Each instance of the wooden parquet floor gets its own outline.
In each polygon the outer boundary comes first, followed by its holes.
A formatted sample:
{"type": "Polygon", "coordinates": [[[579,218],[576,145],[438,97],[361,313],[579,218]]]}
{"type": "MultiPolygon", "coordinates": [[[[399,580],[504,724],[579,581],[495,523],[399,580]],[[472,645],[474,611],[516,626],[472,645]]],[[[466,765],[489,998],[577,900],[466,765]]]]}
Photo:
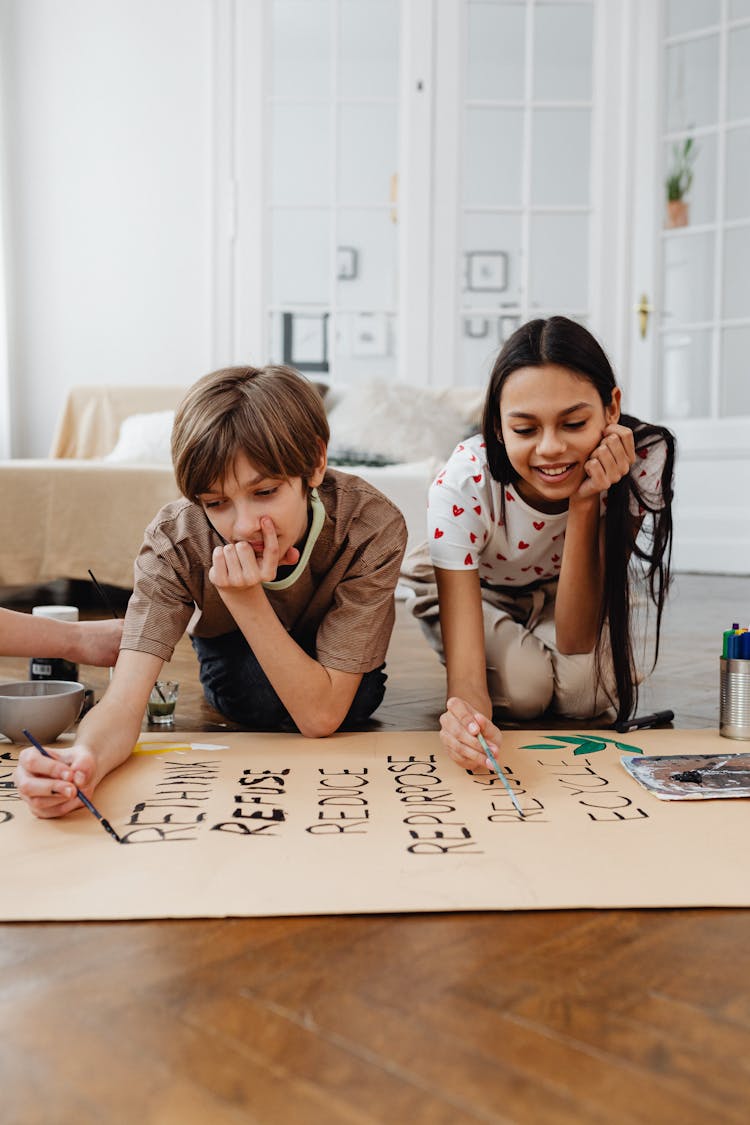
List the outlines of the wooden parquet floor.
{"type": "MultiPolygon", "coordinates": [[[[748,1122],[750,1113],[750,911],[718,910],[580,911],[0,925],[0,1121],[14,1125],[225,1123],[425,1123],[681,1123],[748,1122]]],[[[677,727],[717,726],[719,637],[727,622],[750,616],[750,578],[678,576],[668,614],[659,666],[644,693],[642,709],[673,708],[677,727]]],[[[442,706],[443,671],[401,604],[389,661],[391,683],[376,723],[383,729],[432,729],[442,706]]],[[[179,727],[215,731],[224,720],[202,702],[192,649],[182,644],[169,671],[181,684],[179,727]]],[[[0,679],[25,676],[25,662],[0,659],[0,679]]],[[[3,591],[2,603],[25,607],[29,594],[3,591]]],[[[85,678],[102,689],[107,674],[85,669],[85,678]]]]}

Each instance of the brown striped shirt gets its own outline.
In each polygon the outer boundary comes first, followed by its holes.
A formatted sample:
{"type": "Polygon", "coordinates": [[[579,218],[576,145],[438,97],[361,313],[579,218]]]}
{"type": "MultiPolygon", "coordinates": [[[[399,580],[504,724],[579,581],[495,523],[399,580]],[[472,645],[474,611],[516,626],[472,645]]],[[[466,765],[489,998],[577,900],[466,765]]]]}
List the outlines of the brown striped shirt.
{"type": "MultiPolygon", "coordinates": [[[[277,616],[298,644],[325,666],[355,673],[369,672],[384,662],[395,616],[393,596],[406,543],[406,525],[399,509],[369,483],[348,473],[328,470],[318,491],[327,515],[306,569],[288,590],[265,592],[277,616]]],[[[216,637],[238,628],[208,576],[214,548],[223,542],[199,504],[183,499],[164,506],[146,530],[142,546],[135,563],[134,590],[127,609],[121,648],[150,653],[168,661],[185,630],[199,637],[216,637]]]]}

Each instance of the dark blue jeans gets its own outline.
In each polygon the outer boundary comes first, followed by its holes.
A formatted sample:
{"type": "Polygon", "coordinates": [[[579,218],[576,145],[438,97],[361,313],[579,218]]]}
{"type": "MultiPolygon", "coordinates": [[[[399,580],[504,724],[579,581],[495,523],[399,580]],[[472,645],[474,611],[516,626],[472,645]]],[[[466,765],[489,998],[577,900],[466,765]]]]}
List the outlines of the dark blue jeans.
{"type": "MultiPolygon", "coordinates": [[[[254,653],[241,632],[237,631],[214,638],[192,637],[192,643],[200,664],[200,678],[206,698],[210,705],[237,724],[257,730],[295,730],[296,726],[265,674],[254,653]]],[[[366,721],[381,703],[385,693],[385,664],[364,674],[351,706],[341,727],[355,726],[366,721]]]]}

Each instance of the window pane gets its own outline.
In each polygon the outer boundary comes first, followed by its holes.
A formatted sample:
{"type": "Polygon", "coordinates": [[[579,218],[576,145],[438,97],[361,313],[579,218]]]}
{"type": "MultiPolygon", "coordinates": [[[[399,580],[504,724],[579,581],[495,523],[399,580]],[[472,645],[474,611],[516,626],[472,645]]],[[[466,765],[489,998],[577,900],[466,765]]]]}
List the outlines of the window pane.
{"type": "Polygon", "coordinates": [[[588,217],[584,215],[535,215],[531,220],[530,275],[530,307],[556,310],[585,309],[588,303],[588,264],[589,244],[588,217]]]}
{"type": "Polygon", "coordinates": [[[467,213],[464,218],[463,243],[465,254],[462,266],[462,303],[465,308],[510,305],[514,305],[520,302],[521,262],[521,215],[504,214],[500,215],[467,213]]]}
{"type": "Polygon", "coordinates": [[[710,320],[713,314],[714,268],[714,239],[711,233],[694,234],[690,233],[666,238],[664,248],[664,318],[674,323],[685,323],[710,320]]]}
{"type": "Polygon", "coordinates": [[[355,105],[341,105],[340,122],[339,199],[340,203],[359,204],[367,203],[384,204],[389,203],[391,179],[398,167],[398,113],[396,104],[355,105]]]}
{"type": "Polygon", "coordinates": [[[750,286],[747,281],[750,276],[750,226],[731,228],[724,232],[723,310],[723,317],[730,319],[750,316],[750,286]]]}
{"type": "Polygon", "coordinates": [[[330,0],[274,0],[271,14],[272,68],[272,95],[288,97],[323,97],[329,94],[331,63],[329,42],[330,36],[330,0]]]}
{"type": "Polygon", "coordinates": [[[289,210],[285,209],[272,212],[271,247],[272,276],[271,281],[271,303],[276,305],[327,304],[331,288],[330,279],[331,268],[330,253],[330,213],[323,209],[289,210]]]}
{"type": "Polygon", "coordinates": [[[592,90],[592,5],[588,3],[539,3],[535,10],[534,37],[534,95],[535,99],[568,100],[590,99],[592,90]]]}
{"type": "Polygon", "coordinates": [[[274,204],[320,204],[329,202],[331,153],[329,111],[325,105],[306,105],[299,103],[294,105],[276,104],[272,109],[272,146],[271,199],[274,204]]]}
{"type": "Polygon", "coordinates": [[[727,327],[723,332],[723,363],[722,382],[720,394],[720,413],[725,416],[750,415],[750,379],[748,375],[747,357],[750,351],[750,326],[727,327]]]}
{"type": "Polygon", "coordinates": [[[342,209],[339,213],[337,223],[337,273],[336,296],[339,305],[345,307],[378,307],[395,305],[398,299],[397,284],[397,226],[392,220],[389,211],[342,209]]]}
{"type": "MultiPolygon", "coordinates": [[[[704,135],[694,142],[693,149],[695,156],[693,164],[693,181],[685,197],[689,210],[689,222],[693,224],[713,222],[716,217],[716,176],[717,144],[715,135],[704,135]]],[[[682,151],[684,141],[666,144],[664,151],[664,166],[663,179],[665,183],[665,200],[666,198],[666,180],[675,167],[677,157],[674,150],[682,151]]]]}
{"type": "Polygon", "coordinates": [[[487,317],[476,315],[461,317],[460,369],[456,374],[456,382],[462,385],[477,386],[484,386],[488,383],[491,369],[500,347],[499,319],[495,317],[487,317]]]}
{"type": "Polygon", "coordinates": [[[334,368],[336,380],[351,382],[373,377],[395,378],[397,371],[396,361],[397,349],[397,326],[395,317],[380,312],[370,313],[352,313],[337,314],[333,332],[334,368]]]}
{"type": "Polygon", "coordinates": [[[588,110],[546,110],[534,110],[532,117],[532,178],[531,193],[532,203],[538,205],[547,204],[558,205],[589,203],[590,157],[590,114],[588,110]]]}
{"type": "Polygon", "coordinates": [[[660,415],[666,418],[704,417],[710,414],[711,330],[694,330],[664,335],[663,347],[660,415]]]}
{"type": "Polygon", "coordinates": [[[730,19],[735,20],[745,18],[750,18],[750,0],[730,0],[730,19]]]}
{"type": "Polygon", "coordinates": [[[339,71],[340,91],[343,97],[363,97],[396,96],[398,92],[399,74],[399,10],[397,0],[348,0],[340,8],[339,45],[339,71]]]}
{"type": "Polygon", "coordinates": [[[470,99],[519,100],[523,98],[524,82],[525,6],[520,4],[504,5],[471,2],[468,11],[468,45],[466,97],[470,99]]]}
{"type": "Polygon", "coordinates": [[[727,118],[733,120],[750,117],[750,27],[746,26],[730,31],[728,42],[728,95],[727,118]]]}
{"type": "Polygon", "coordinates": [[[726,167],[726,216],[728,220],[750,217],[750,127],[727,130],[726,167]]]}
{"type": "Polygon", "coordinates": [[[464,203],[468,206],[502,205],[521,203],[521,164],[523,111],[468,108],[466,112],[464,167],[464,203]]]}
{"type": "Polygon", "coordinates": [[[712,36],[669,47],[666,52],[667,80],[666,113],[666,131],[688,131],[697,127],[716,123],[718,114],[718,36],[712,36]]]}
{"type": "Polygon", "coordinates": [[[720,0],[668,0],[666,18],[666,32],[670,36],[698,30],[710,26],[715,26],[719,23],[721,8],[720,0]]]}

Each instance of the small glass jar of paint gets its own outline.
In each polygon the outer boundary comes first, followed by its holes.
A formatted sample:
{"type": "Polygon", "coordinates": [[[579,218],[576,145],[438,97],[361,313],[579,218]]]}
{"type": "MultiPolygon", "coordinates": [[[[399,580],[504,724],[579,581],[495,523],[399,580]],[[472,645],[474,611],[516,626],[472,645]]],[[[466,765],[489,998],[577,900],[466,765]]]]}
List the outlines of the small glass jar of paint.
{"type": "Polygon", "coordinates": [[[147,706],[147,718],[149,725],[168,726],[174,725],[174,716],[179,687],[179,683],[171,681],[160,681],[156,682],[151,692],[147,706]]]}

